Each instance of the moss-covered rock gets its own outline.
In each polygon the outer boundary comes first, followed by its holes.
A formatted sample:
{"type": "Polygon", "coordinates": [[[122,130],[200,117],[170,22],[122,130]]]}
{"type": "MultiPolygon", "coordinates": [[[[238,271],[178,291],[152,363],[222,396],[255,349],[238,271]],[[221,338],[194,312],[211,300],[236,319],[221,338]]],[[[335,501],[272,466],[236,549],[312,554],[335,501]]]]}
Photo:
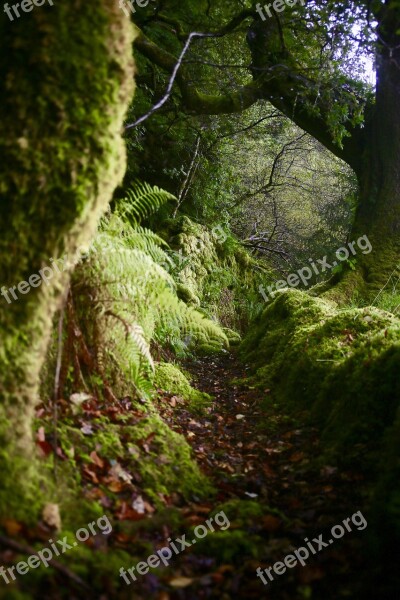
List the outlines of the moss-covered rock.
{"type": "Polygon", "coordinates": [[[196,353],[200,356],[212,356],[212,355],[221,353],[223,350],[223,346],[219,344],[215,343],[202,343],[196,347],[196,353]]]}
{"type": "Polygon", "coordinates": [[[275,397],[288,407],[306,409],[323,425],[325,442],[328,446],[350,450],[356,443],[379,438],[386,427],[392,423],[400,400],[400,381],[398,377],[398,369],[400,361],[400,321],[390,314],[372,307],[357,309],[338,310],[334,304],[319,298],[313,298],[297,289],[279,293],[268,305],[252,327],[241,348],[242,355],[257,369],[257,377],[272,390],[275,397]]]}
{"type": "Polygon", "coordinates": [[[249,332],[241,348],[242,355],[256,370],[256,379],[272,389],[272,396],[289,409],[305,409],[322,430],[323,454],[319,460],[333,459],[346,466],[354,468],[354,460],[368,476],[367,482],[372,500],[366,552],[369,563],[368,574],[362,587],[362,599],[370,589],[379,590],[378,597],[387,600],[396,596],[400,583],[397,573],[396,558],[400,540],[400,380],[399,376],[400,356],[400,321],[392,314],[373,307],[338,309],[337,304],[326,299],[314,298],[303,292],[293,290],[279,293],[266,307],[249,332]]]}
{"type": "Polygon", "coordinates": [[[255,535],[249,535],[248,531],[238,530],[233,530],[210,532],[205,539],[196,541],[196,546],[193,550],[194,553],[204,555],[208,557],[213,557],[221,564],[232,563],[238,565],[242,563],[244,557],[252,557],[255,559],[261,556],[263,539],[259,536],[255,535]]]}
{"type": "Polygon", "coordinates": [[[179,368],[179,367],[170,363],[157,363],[156,368],[154,382],[155,386],[175,395],[180,396],[189,402],[189,406],[193,409],[199,411],[210,405],[212,399],[208,394],[198,391],[191,386],[188,379],[179,368]]]}
{"type": "Polygon", "coordinates": [[[178,283],[177,288],[177,296],[186,303],[190,305],[196,306],[200,306],[200,299],[195,294],[192,288],[182,283],[178,283]]]}
{"type": "Polygon", "coordinates": [[[256,524],[262,518],[265,513],[263,506],[258,502],[251,500],[243,500],[235,499],[218,506],[213,512],[212,515],[222,512],[226,515],[231,525],[235,527],[243,527],[256,524]]]}
{"type": "Polygon", "coordinates": [[[231,329],[227,328],[223,328],[223,330],[227,337],[229,342],[230,346],[238,346],[241,342],[242,339],[240,334],[237,332],[231,329]]]}
{"type": "Polygon", "coordinates": [[[256,261],[242,245],[219,225],[214,228],[210,228],[193,221],[186,216],[181,216],[164,222],[159,233],[170,245],[175,252],[176,264],[175,274],[178,281],[178,296],[189,304],[201,306],[205,309],[207,316],[212,317],[230,329],[241,329],[248,321],[249,317],[262,307],[262,298],[258,291],[259,284],[274,281],[274,275],[260,263],[256,261]]]}

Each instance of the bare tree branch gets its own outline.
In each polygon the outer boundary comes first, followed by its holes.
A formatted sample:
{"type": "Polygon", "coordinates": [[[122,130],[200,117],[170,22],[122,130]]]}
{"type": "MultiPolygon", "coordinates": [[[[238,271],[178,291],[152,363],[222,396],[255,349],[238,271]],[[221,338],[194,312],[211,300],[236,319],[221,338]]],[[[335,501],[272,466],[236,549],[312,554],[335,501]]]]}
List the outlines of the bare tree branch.
{"type": "Polygon", "coordinates": [[[194,32],[189,34],[187,39],[179,57],[173,69],[171,77],[169,81],[165,95],[144,115],[138,119],[134,123],[126,125],[125,129],[129,129],[137,126],[146,120],[166,103],[170,96],[172,91],[173,86],[179,70],[182,64],[183,59],[185,55],[188,50],[193,39],[197,38],[201,38],[212,37],[214,34],[206,34],[194,32]]]}

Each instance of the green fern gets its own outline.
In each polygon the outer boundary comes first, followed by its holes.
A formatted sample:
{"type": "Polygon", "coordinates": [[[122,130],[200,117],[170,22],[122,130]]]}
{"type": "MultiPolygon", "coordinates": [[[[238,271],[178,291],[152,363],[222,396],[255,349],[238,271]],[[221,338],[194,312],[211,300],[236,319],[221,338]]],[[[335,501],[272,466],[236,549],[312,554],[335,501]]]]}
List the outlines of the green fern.
{"type": "Polygon", "coordinates": [[[153,340],[162,346],[167,343],[180,350],[185,347],[183,338],[188,337],[194,342],[204,343],[211,342],[221,347],[228,346],[228,340],[220,327],[177,297],[175,280],[164,267],[170,265],[169,248],[165,241],[150,230],[140,226],[139,222],[174,197],[169,193],[147,184],[136,184],[118,204],[116,211],[107,215],[103,220],[86,259],[79,265],[74,275],[74,290],[81,290],[79,300],[84,306],[88,306],[87,297],[91,297],[90,326],[95,332],[93,344],[104,347],[103,362],[115,389],[122,393],[130,393],[126,386],[132,385],[140,396],[147,396],[150,389],[154,365],[149,346],[153,340]]]}
{"type": "Polygon", "coordinates": [[[162,206],[169,201],[177,201],[176,197],[166,191],[161,189],[156,186],[150,186],[149,184],[136,181],[132,187],[126,193],[126,197],[118,203],[118,211],[122,218],[127,220],[133,225],[137,224],[152,215],[162,206]]]}

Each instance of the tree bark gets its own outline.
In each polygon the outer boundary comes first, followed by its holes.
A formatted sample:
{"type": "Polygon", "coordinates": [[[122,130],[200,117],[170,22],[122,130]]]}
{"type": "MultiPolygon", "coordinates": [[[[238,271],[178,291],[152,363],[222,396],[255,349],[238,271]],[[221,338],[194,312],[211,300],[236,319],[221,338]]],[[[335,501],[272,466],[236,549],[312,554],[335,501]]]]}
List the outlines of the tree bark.
{"type": "Polygon", "coordinates": [[[360,190],[358,207],[352,231],[351,240],[367,235],[373,250],[367,254],[357,253],[357,269],[353,272],[347,272],[340,283],[326,295],[338,300],[343,292],[346,299],[351,298],[355,291],[368,301],[373,301],[383,289],[391,290],[390,279],[394,280],[400,276],[400,118],[399,110],[400,102],[400,37],[396,32],[399,28],[399,14],[394,19],[394,11],[388,7],[380,22],[379,35],[381,40],[377,52],[377,79],[376,102],[374,107],[367,116],[366,125],[365,149],[362,158],[362,166],[357,172],[360,190]]]}
{"type": "Polygon", "coordinates": [[[72,260],[79,246],[88,242],[96,229],[97,224],[125,170],[125,149],[121,134],[124,116],[133,92],[132,25],[116,2],[103,0],[93,3],[70,0],[66,3],[48,3],[11,20],[4,12],[0,12],[0,94],[2,101],[0,112],[0,155],[5,158],[0,165],[0,284],[3,294],[0,298],[0,468],[3,489],[0,493],[0,513],[17,510],[18,498],[26,499],[32,486],[33,458],[32,420],[38,397],[39,373],[45,357],[54,315],[59,306],[69,277],[60,258],[66,255],[72,260]],[[13,286],[16,299],[7,290],[13,286]],[[39,272],[43,274],[49,278],[47,285],[39,272]]]}

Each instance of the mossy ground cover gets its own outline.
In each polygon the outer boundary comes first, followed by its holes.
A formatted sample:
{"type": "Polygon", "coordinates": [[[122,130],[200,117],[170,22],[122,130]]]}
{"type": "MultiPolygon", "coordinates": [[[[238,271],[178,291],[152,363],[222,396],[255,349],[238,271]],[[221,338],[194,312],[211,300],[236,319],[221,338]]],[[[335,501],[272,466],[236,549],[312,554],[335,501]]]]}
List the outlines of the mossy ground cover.
{"type": "MultiPolygon", "coordinates": [[[[263,598],[267,590],[256,575],[257,566],[268,567],[301,545],[305,536],[312,538],[359,508],[363,494],[358,471],[315,465],[314,456],[321,450],[316,430],[287,417],[268,400],[260,407],[260,397],[271,396],[252,385],[243,385],[247,371],[232,356],[224,356],[190,360],[185,367],[196,374],[197,385],[213,399],[201,414],[193,412],[189,401],[170,393],[158,394],[150,404],[126,398],[113,405],[93,398],[77,404],[61,402],[58,424],[57,494],[50,499],[59,503],[63,528],[59,532],[33,527],[23,533],[37,549],[45,546],[49,538],[74,540],[74,532],[105,513],[114,527],[110,535],[92,537],[60,558],[60,562],[89,585],[90,593],[56,569],[36,569],[0,593],[5,598],[44,597],[51,600],[85,596],[145,600],[159,600],[162,596],[190,600],[203,597],[246,600],[263,598]],[[173,558],[169,567],[158,567],[128,586],[119,575],[119,568],[130,568],[182,535],[193,541],[196,528],[222,511],[230,524],[224,531],[218,528],[173,558]]],[[[337,600],[337,588],[350,597],[362,567],[361,532],[337,542],[341,547],[321,553],[308,567],[293,569],[274,583],[273,594],[276,599],[313,597],[319,600],[337,600]],[[343,567],[343,559],[351,565],[356,581],[349,582],[343,567]]],[[[52,470],[53,417],[47,407],[38,408],[37,432],[42,461],[52,470]]],[[[1,554],[0,564],[8,566],[26,558],[13,550],[1,554]]],[[[13,524],[9,522],[7,534],[14,537],[13,524]]],[[[182,383],[182,373],[176,378],[182,383]]]]}
{"type": "Polygon", "coordinates": [[[202,392],[192,387],[187,377],[178,366],[170,363],[157,363],[154,381],[154,386],[168,393],[178,396],[189,403],[189,408],[196,412],[202,412],[206,407],[210,405],[212,399],[210,395],[202,392]]]}
{"type": "MultiPolygon", "coordinates": [[[[152,403],[142,404],[125,399],[114,405],[92,397],[81,402],[69,403],[62,400],[55,430],[52,410],[46,405],[38,406],[35,426],[41,469],[53,483],[38,495],[37,502],[43,507],[43,502],[53,502],[60,508],[62,529],[57,532],[40,519],[38,526],[37,511],[33,513],[31,523],[22,520],[28,510],[25,502],[25,512],[20,521],[16,518],[2,521],[2,529],[13,537],[29,539],[29,547],[35,551],[49,545],[48,539],[66,539],[73,544],[75,530],[106,514],[114,525],[111,538],[99,536],[79,545],[59,561],[68,567],[70,573],[84,581],[95,594],[105,592],[112,597],[131,598],[129,591],[118,575],[121,566],[128,568],[154,551],[154,534],[160,535],[165,527],[175,528],[178,535],[182,517],[179,510],[173,507],[213,497],[214,490],[211,482],[199,469],[190,446],[182,435],[173,431],[160,416],[152,403]],[[57,458],[52,450],[57,443],[57,458]]],[[[17,598],[34,591],[33,597],[39,597],[39,589],[46,589],[49,597],[69,598],[69,587],[79,590],[80,585],[56,570],[40,568],[31,571],[17,583],[11,582],[5,590],[0,581],[0,598],[17,598]]],[[[209,396],[191,388],[185,377],[175,366],[172,370],[187,387],[179,392],[191,391],[194,400],[209,400],[209,396]]],[[[6,567],[24,559],[24,552],[14,552],[2,559],[6,567]]]]}
{"type": "Polygon", "coordinates": [[[399,376],[400,354],[400,320],[392,313],[373,307],[339,309],[335,304],[324,299],[314,298],[303,292],[293,290],[280,292],[267,306],[249,332],[241,348],[242,355],[255,369],[254,385],[271,388],[273,398],[282,409],[294,412],[307,411],[308,418],[323,432],[320,462],[329,460],[344,468],[357,465],[368,484],[368,500],[371,504],[371,526],[368,533],[369,575],[365,590],[370,586],[380,589],[382,598],[390,598],[399,584],[394,575],[393,553],[400,543],[399,428],[400,380],[399,376]]]}
{"type": "Polygon", "coordinates": [[[373,307],[346,309],[339,310],[334,304],[322,299],[314,298],[295,289],[280,294],[268,305],[250,330],[241,348],[242,355],[256,370],[256,379],[264,386],[271,387],[274,397],[283,405],[293,409],[307,410],[323,426],[326,443],[342,453],[356,444],[380,439],[385,428],[393,422],[400,399],[400,381],[398,377],[398,366],[400,358],[400,320],[389,313],[373,307]]]}

